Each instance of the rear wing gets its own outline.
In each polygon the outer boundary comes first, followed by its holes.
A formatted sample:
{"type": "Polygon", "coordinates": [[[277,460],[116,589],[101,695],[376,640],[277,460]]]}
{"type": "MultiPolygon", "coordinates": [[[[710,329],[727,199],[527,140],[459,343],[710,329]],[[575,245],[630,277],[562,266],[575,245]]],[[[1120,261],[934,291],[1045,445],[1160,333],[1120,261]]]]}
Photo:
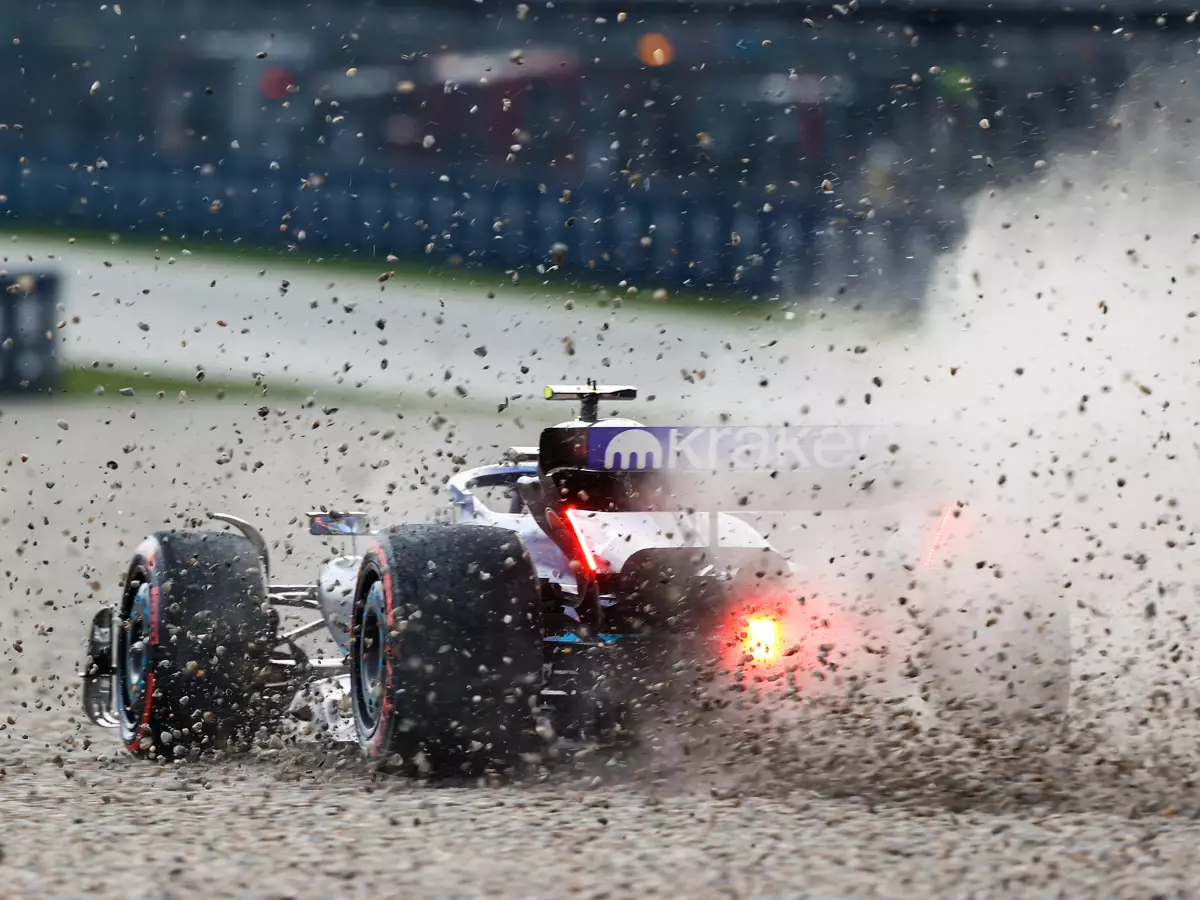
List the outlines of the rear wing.
{"type": "Polygon", "coordinates": [[[604,400],[632,400],[637,398],[636,387],[629,386],[601,385],[591,381],[583,385],[549,385],[544,388],[544,398],[550,400],[581,401],[580,420],[593,423],[598,420],[599,401],[604,400]]]}
{"type": "Polygon", "coordinates": [[[584,385],[549,385],[544,388],[544,398],[548,400],[563,400],[578,401],[593,398],[607,400],[631,400],[637,397],[636,387],[626,386],[600,385],[592,383],[584,385]]]}

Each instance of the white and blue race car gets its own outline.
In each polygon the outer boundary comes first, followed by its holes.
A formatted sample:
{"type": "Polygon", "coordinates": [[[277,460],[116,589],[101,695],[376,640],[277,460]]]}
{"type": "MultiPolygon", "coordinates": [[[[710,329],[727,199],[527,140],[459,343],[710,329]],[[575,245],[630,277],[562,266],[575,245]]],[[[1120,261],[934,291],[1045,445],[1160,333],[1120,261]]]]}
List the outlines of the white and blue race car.
{"type": "Polygon", "coordinates": [[[579,418],[543,430],[538,448],[513,448],[499,464],[464,470],[447,484],[453,507],[448,522],[398,525],[370,533],[364,513],[310,513],[311,534],[365,537],[365,551],[325,561],[313,586],[272,584],[267,542],[251,524],[226,514],[211,515],[234,531],[170,531],[146,537],[130,564],[119,606],[98,611],[91,627],[83,676],[85,710],[93,722],[116,729],[130,754],[179,758],[248,739],[290,708],[332,738],[356,742],[371,757],[397,760],[422,772],[474,772],[506,765],[545,746],[547,735],[618,734],[672,675],[786,666],[795,649],[795,600],[788,588],[790,564],[757,529],[736,514],[718,511],[728,485],[705,480],[729,461],[731,429],[645,427],[634,420],[598,417],[599,401],[633,399],[634,388],[588,385],[547,387],[546,398],[580,402],[579,418]],[[284,632],[278,608],[313,608],[320,618],[284,632]],[[334,647],[322,659],[300,650],[300,637],[326,631],[334,647]],[[481,491],[505,491],[508,506],[499,510],[480,501],[481,491]]]}

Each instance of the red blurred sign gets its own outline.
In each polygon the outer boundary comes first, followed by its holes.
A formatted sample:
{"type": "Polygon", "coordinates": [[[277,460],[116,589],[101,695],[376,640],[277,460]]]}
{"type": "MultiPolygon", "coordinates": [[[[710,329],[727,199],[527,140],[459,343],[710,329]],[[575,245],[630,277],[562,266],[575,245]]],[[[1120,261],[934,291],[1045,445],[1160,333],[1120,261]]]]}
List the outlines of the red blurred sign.
{"type": "Polygon", "coordinates": [[[283,100],[287,98],[289,86],[295,83],[294,75],[287,69],[283,67],[273,67],[266,70],[260,78],[260,89],[267,98],[274,100],[283,100]]]}

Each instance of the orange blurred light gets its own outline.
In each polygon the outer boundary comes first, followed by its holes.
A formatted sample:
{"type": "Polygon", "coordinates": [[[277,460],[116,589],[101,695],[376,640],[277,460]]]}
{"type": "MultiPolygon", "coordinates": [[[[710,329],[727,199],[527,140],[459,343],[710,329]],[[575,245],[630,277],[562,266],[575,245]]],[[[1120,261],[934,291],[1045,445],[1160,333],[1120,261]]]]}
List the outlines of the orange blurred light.
{"type": "Polygon", "coordinates": [[[672,42],[662,33],[647,33],[640,37],[637,44],[637,54],[642,63],[647,66],[655,67],[667,65],[674,60],[674,48],[672,42]]]}
{"type": "Polygon", "coordinates": [[[767,618],[752,618],[748,620],[746,650],[753,659],[767,661],[774,659],[778,654],[778,624],[776,620],[767,618]]]}

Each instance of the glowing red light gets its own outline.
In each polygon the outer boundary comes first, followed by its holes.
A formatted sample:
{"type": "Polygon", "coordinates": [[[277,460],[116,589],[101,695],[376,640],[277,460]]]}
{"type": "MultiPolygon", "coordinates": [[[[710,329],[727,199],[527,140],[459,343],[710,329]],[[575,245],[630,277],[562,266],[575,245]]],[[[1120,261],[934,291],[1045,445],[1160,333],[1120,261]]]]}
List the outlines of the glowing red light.
{"type": "Polygon", "coordinates": [[[596,573],[599,569],[599,564],[592,550],[583,536],[575,517],[587,515],[586,512],[573,508],[566,508],[563,515],[569,525],[583,563],[589,572],[596,573]]]}

